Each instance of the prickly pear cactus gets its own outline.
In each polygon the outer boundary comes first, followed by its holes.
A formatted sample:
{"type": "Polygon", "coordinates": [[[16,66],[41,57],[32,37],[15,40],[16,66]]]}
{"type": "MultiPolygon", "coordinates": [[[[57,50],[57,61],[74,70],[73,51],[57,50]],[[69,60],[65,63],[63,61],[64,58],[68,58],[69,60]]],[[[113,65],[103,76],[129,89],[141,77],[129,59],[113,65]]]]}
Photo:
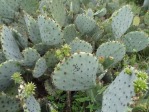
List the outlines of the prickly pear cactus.
{"type": "Polygon", "coordinates": [[[20,61],[20,65],[21,64],[24,66],[33,66],[40,57],[40,54],[34,49],[30,48],[26,48],[22,53],[24,57],[24,59],[20,61]]]}
{"type": "Polygon", "coordinates": [[[102,17],[106,15],[107,11],[107,9],[106,8],[102,8],[102,9],[97,11],[97,12],[94,13],[95,16],[102,17]]]}
{"type": "Polygon", "coordinates": [[[131,68],[132,75],[131,73],[131,75],[126,73],[125,70],[125,69],[122,71],[110,85],[104,93],[103,97],[102,108],[101,112],[125,112],[127,108],[127,104],[130,102],[132,97],[135,96],[134,85],[134,81],[136,80],[137,76],[136,76],[133,68],[131,68]]]}
{"type": "Polygon", "coordinates": [[[38,78],[44,74],[47,68],[46,61],[43,57],[42,57],[38,59],[35,65],[35,67],[33,73],[33,77],[38,78]]]}
{"type": "Polygon", "coordinates": [[[116,38],[120,38],[127,30],[130,26],[133,20],[133,14],[131,10],[130,6],[126,5],[127,6],[124,6],[117,11],[113,13],[112,18],[111,16],[112,22],[112,30],[115,37],[116,38]]]}
{"type": "Polygon", "coordinates": [[[98,61],[96,57],[89,53],[81,52],[79,53],[75,53],[71,56],[70,57],[65,59],[55,67],[55,69],[53,73],[52,80],[53,78],[53,83],[56,87],[57,88],[61,90],[67,90],[74,91],[83,90],[91,88],[95,85],[96,85],[96,76],[98,65],[98,61]],[[68,68],[70,69],[65,69],[68,68]]]}
{"type": "Polygon", "coordinates": [[[8,27],[7,26],[3,26],[2,32],[2,36],[1,40],[3,52],[5,54],[6,58],[7,59],[18,60],[22,59],[22,55],[20,51],[19,46],[18,46],[16,41],[14,37],[13,36],[12,30],[8,27]]]}
{"type": "Polygon", "coordinates": [[[0,108],[1,110],[0,111],[3,112],[16,112],[20,111],[21,108],[19,100],[15,98],[13,98],[9,96],[7,96],[7,95],[2,93],[1,95],[0,93],[0,108]]]}
{"type": "Polygon", "coordinates": [[[149,43],[149,39],[147,34],[143,32],[135,31],[134,32],[130,32],[126,34],[123,38],[123,41],[126,47],[126,51],[129,52],[137,52],[142,50],[147,47],[149,43]]]}
{"type": "Polygon", "coordinates": [[[83,34],[90,33],[92,31],[94,31],[92,30],[96,27],[96,23],[94,19],[89,17],[84,14],[79,14],[76,18],[75,23],[79,31],[83,34]]]}
{"type": "Polygon", "coordinates": [[[9,4],[5,1],[7,0],[1,0],[0,3],[0,18],[1,16],[0,20],[1,20],[5,19],[3,20],[8,19],[9,23],[10,22],[14,19],[15,15],[15,10],[10,7],[10,5],[7,5],[9,4]]]}
{"type": "Polygon", "coordinates": [[[21,68],[16,61],[7,61],[3,63],[1,63],[0,68],[0,74],[1,72],[0,77],[0,91],[1,91],[7,88],[11,83],[12,82],[11,77],[15,72],[21,72],[21,68]]]}
{"type": "Polygon", "coordinates": [[[35,13],[38,9],[39,5],[39,1],[37,0],[31,0],[33,1],[27,0],[16,0],[20,2],[19,3],[20,7],[28,13],[33,15],[37,14],[35,13]]]}
{"type": "Polygon", "coordinates": [[[96,52],[96,56],[99,57],[103,57],[105,59],[111,57],[112,57],[114,61],[113,64],[117,63],[118,61],[122,60],[125,55],[126,51],[125,46],[121,43],[116,41],[113,41],[104,43],[100,46],[99,46],[96,52]]]}
{"type": "Polygon", "coordinates": [[[39,104],[35,98],[33,97],[35,96],[30,96],[24,100],[24,102],[23,107],[25,112],[41,112],[41,109],[39,104]]]}
{"type": "Polygon", "coordinates": [[[78,36],[78,32],[76,31],[75,26],[74,24],[69,24],[71,25],[66,26],[63,31],[64,35],[65,42],[69,44],[73,39],[74,41],[74,38],[78,36]]]}
{"type": "Polygon", "coordinates": [[[41,40],[39,28],[37,21],[31,17],[31,16],[26,13],[25,12],[24,17],[28,31],[30,40],[34,43],[37,44],[41,42],[41,40]]]}
{"type": "Polygon", "coordinates": [[[47,45],[54,45],[61,44],[63,41],[63,32],[62,34],[61,29],[59,25],[53,20],[49,18],[43,17],[45,16],[40,15],[39,17],[38,15],[38,23],[40,31],[42,42],[47,45]]]}
{"type": "Polygon", "coordinates": [[[93,48],[92,48],[91,44],[79,39],[80,38],[75,38],[69,45],[71,49],[71,53],[79,52],[83,52],[92,53],[93,48]]]}
{"type": "Polygon", "coordinates": [[[52,0],[50,10],[53,17],[61,26],[64,26],[65,25],[66,17],[66,13],[64,5],[61,0],[52,0]]]}
{"type": "Polygon", "coordinates": [[[25,37],[16,30],[14,29],[12,29],[13,36],[15,39],[18,45],[21,50],[26,49],[24,48],[28,47],[28,41],[26,37],[25,37]]]}

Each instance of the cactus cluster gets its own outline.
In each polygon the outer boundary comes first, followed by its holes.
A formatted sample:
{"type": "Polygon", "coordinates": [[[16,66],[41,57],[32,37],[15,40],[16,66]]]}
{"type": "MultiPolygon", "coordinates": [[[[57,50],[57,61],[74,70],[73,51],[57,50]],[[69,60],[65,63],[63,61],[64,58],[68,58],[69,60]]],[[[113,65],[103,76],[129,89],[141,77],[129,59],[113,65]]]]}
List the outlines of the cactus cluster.
{"type": "MultiPolygon", "coordinates": [[[[99,84],[107,74],[109,71],[122,62],[126,54],[135,53],[143,50],[148,47],[149,41],[148,34],[143,31],[130,31],[134,16],[133,12],[130,5],[121,6],[118,0],[115,1],[109,0],[45,0],[0,0],[0,22],[2,25],[1,35],[0,66],[0,106],[1,112],[15,112],[19,111],[32,112],[41,112],[43,111],[40,105],[40,87],[50,95],[54,95],[60,91],[86,91],[91,90],[99,84]],[[13,96],[9,94],[13,92],[13,96]]],[[[132,97],[139,93],[147,90],[147,80],[148,78],[145,72],[136,72],[135,68],[127,68],[123,70],[123,66],[120,73],[103,93],[102,103],[102,107],[96,110],[100,112],[125,112],[132,97]]],[[[148,12],[144,18],[145,25],[148,25],[148,12]]]]}

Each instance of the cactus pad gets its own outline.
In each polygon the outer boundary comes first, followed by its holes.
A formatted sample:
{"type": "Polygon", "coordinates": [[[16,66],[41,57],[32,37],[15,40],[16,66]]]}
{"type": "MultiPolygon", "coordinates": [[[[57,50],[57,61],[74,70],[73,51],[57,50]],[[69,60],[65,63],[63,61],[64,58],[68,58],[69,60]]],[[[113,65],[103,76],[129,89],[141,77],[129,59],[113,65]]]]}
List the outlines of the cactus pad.
{"type": "Polygon", "coordinates": [[[42,57],[38,59],[35,66],[33,73],[33,77],[37,78],[43,75],[47,68],[46,61],[43,57],[42,57]]]}
{"type": "Polygon", "coordinates": [[[10,7],[6,1],[7,0],[1,0],[0,3],[0,16],[1,18],[12,19],[15,17],[15,11],[10,7]]]}
{"type": "Polygon", "coordinates": [[[89,17],[84,14],[79,14],[76,19],[75,22],[76,25],[78,29],[82,34],[89,33],[92,31],[94,31],[92,30],[96,27],[96,23],[95,20],[89,17]]]}
{"type": "Polygon", "coordinates": [[[38,52],[38,53],[42,55],[46,53],[46,51],[48,51],[50,47],[51,46],[46,45],[42,43],[38,43],[40,44],[35,44],[33,47],[34,50],[35,48],[38,52]]]}
{"type": "Polygon", "coordinates": [[[33,66],[38,59],[40,58],[40,54],[34,49],[30,48],[27,48],[23,51],[24,59],[19,62],[24,66],[33,66]]]}
{"type": "Polygon", "coordinates": [[[28,39],[18,32],[17,30],[13,29],[12,28],[13,36],[15,39],[20,49],[25,49],[28,45],[28,39]]]}
{"type": "Polygon", "coordinates": [[[113,12],[112,19],[112,30],[115,37],[116,38],[120,38],[127,30],[130,26],[133,20],[133,12],[132,14],[130,6],[126,5],[127,6],[124,6],[120,9],[114,13],[113,12]]]}
{"type": "Polygon", "coordinates": [[[24,112],[41,112],[41,109],[39,104],[35,98],[33,97],[35,96],[30,96],[24,100],[24,106],[23,104],[24,112]]]}
{"type": "Polygon", "coordinates": [[[11,59],[18,60],[22,59],[22,55],[18,46],[15,39],[14,38],[12,32],[12,30],[6,26],[3,26],[2,33],[2,39],[1,37],[2,47],[3,51],[6,57],[6,59],[11,59]]]}
{"type": "Polygon", "coordinates": [[[124,36],[123,41],[126,47],[126,51],[129,52],[137,52],[141,50],[142,50],[148,46],[149,42],[149,40],[148,35],[143,32],[135,31],[133,32],[128,33],[124,36]]]}
{"type": "Polygon", "coordinates": [[[93,48],[92,48],[91,44],[88,43],[84,41],[79,39],[80,38],[75,38],[69,45],[71,49],[71,53],[79,52],[83,52],[92,53],[93,48]]]}
{"type": "Polygon", "coordinates": [[[26,13],[24,16],[24,17],[28,31],[30,40],[34,43],[36,44],[41,42],[41,40],[39,28],[37,21],[31,17],[31,16],[26,13]]]}
{"type": "Polygon", "coordinates": [[[52,0],[51,5],[51,10],[50,8],[51,12],[51,13],[53,17],[55,20],[56,21],[62,26],[64,26],[66,17],[66,13],[64,5],[61,0],[52,0]]]}
{"type": "Polygon", "coordinates": [[[135,96],[134,85],[134,83],[133,83],[136,79],[137,78],[134,72],[133,68],[131,68],[132,74],[130,75],[126,73],[125,74],[125,70],[122,71],[110,85],[104,93],[103,97],[102,110],[101,112],[126,112],[127,106],[127,105],[131,100],[132,97],[135,96]]]}
{"type": "Polygon", "coordinates": [[[40,15],[39,17],[38,15],[38,23],[40,31],[41,37],[42,40],[44,44],[49,45],[54,45],[59,44],[63,42],[63,33],[62,33],[59,25],[53,20],[49,18],[43,17],[45,16],[40,15]]]}
{"type": "Polygon", "coordinates": [[[93,54],[82,52],[78,53],[75,53],[71,56],[69,58],[65,59],[60,63],[56,66],[55,71],[54,69],[52,80],[53,78],[53,83],[58,89],[63,90],[77,91],[78,90],[84,90],[94,87],[96,83],[96,75],[98,67],[98,62],[97,58],[92,55],[93,54]],[[70,69],[65,69],[68,68],[70,69]]]}
{"type": "Polygon", "coordinates": [[[112,41],[110,42],[103,43],[101,46],[99,46],[98,50],[97,48],[96,56],[106,58],[113,57],[114,61],[113,64],[117,63],[117,62],[122,60],[122,59],[125,55],[125,51],[126,53],[124,45],[119,42],[115,41],[112,41]]]}
{"type": "Polygon", "coordinates": [[[39,5],[39,1],[37,0],[18,0],[20,1],[20,5],[22,9],[26,11],[27,13],[31,14],[35,14],[35,13],[37,10],[39,5]]]}
{"type": "Polygon", "coordinates": [[[6,89],[10,84],[12,82],[11,77],[15,72],[21,72],[21,69],[17,62],[13,61],[7,61],[3,63],[0,65],[0,91],[6,89]]]}
{"type": "Polygon", "coordinates": [[[75,28],[75,25],[73,24],[69,24],[71,25],[66,26],[63,31],[64,35],[64,38],[66,43],[70,43],[74,38],[78,36],[78,34],[75,28]]]}
{"type": "Polygon", "coordinates": [[[0,96],[0,111],[3,112],[17,112],[21,109],[19,100],[15,98],[12,98],[6,95],[7,94],[3,94],[1,95],[0,96]]]}
{"type": "Polygon", "coordinates": [[[44,56],[44,57],[46,61],[46,63],[48,67],[48,69],[52,69],[52,71],[55,66],[59,61],[59,60],[56,56],[55,54],[56,50],[52,49],[51,50],[47,52],[44,56]]]}

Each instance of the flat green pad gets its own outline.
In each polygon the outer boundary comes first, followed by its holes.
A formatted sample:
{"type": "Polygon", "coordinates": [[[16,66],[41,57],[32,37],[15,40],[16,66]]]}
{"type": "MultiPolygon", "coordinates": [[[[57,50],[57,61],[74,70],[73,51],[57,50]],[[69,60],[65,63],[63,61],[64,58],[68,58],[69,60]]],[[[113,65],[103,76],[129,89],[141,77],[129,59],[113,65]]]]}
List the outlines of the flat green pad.
{"type": "Polygon", "coordinates": [[[13,19],[14,19],[15,15],[15,10],[10,7],[6,1],[7,0],[1,0],[0,3],[0,18],[13,19]]]}
{"type": "Polygon", "coordinates": [[[55,54],[57,54],[55,52],[57,51],[54,49],[50,49],[44,56],[44,57],[46,61],[46,63],[48,67],[48,69],[53,71],[54,68],[59,61],[59,60],[55,54]]]}
{"type": "Polygon", "coordinates": [[[24,49],[27,47],[28,47],[28,39],[18,32],[17,30],[13,29],[12,30],[14,39],[15,38],[17,45],[18,43],[19,48],[24,49]]]}
{"type": "Polygon", "coordinates": [[[52,0],[51,4],[50,9],[52,15],[55,20],[56,21],[62,26],[64,26],[66,18],[66,14],[65,7],[61,0],[52,0]]]}
{"type": "Polygon", "coordinates": [[[38,59],[35,65],[35,67],[33,73],[33,77],[38,78],[44,74],[47,68],[46,61],[43,57],[42,57],[38,59]]]}
{"type": "Polygon", "coordinates": [[[13,61],[7,61],[3,63],[0,65],[0,91],[1,91],[7,88],[11,83],[12,82],[11,77],[15,72],[21,72],[21,69],[17,62],[13,61]]]}
{"type": "Polygon", "coordinates": [[[116,38],[120,38],[127,30],[130,26],[133,20],[133,12],[132,14],[130,6],[126,5],[127,6],[124,6],[120,9],[117,11],[113,13],[112,18],[112,30],[115,37],[116,38]]]}
{"type": "Polygon", "coordinates": [[[34,49],[30,48],[26,48],[22,53],[23,53],[24,59],[20,61],[20,65],[21,64],[24,66],[33,66],[40,57],[40,54],[34,49]]]}
{"type": "Polygon", "coordinates": [[[18,99],[14,98],[12,98],[6,95],[7,94],[3,94],[1,95],[0,96],[0,112],[18,112],[19,111],[21,107],[20,108],[20,103],[18,99]]]}
{"type": "Polygon", "coordinates": [[[49,18],[43,17],[45,16],[40,15],[39,17],[38,15],[38,23],[40,31],[42,42],[47,45],[54,45],[61,44],[63,41],[63,33],[62,33],[59,25],[53,20],[49,18]]]}
{"type": "Polygon", "coordinates": [[[92,53],[93,48],[92,48],[91,44],[85,41],[78,39],[80,38],[75,38],[69,45],[71,49],[71,53],[79,52],[83,52],[92,53]]]}
{"type": "Polygon", "coordinates": [[[39,28],[37,21],[31,17],[31,16],[26,13],[25,12],[24,17],[28,31],[30,40],[35,44],[37,44],[41,42],[41,40],[39,28]]]}
{"type": "Polygon", "coordinates": [[[52,80],[53,78],[53,83],[56,87],[57,88],[61,90],[72,91],[85,90],[91,88],[96,85],[96,75],[98,67],[98,61],[96,57],[89,53],[81,52],[79,53],[75,53],[71,56],[69,58],[65,59],[60,63],[57,65],[53,73],[52,80]]]}
{"type": "Polygon", "coordinates": [[[78,36],[78,32],[76,31],[75,26],[74,24],[69,24],[71,25],[66,26],[63,31],[64,35],[65,42],[68,43],[70,43],[73,39],[74,41],[74,38],[78,36]]]}
{"type": "Polygon", "coordinates": [[[39,1],[37,0],[18,0],[20,1],[20,5],[23,10],[24,10],[29,14],[35,14],[35,13],[38,9],[39,5],[39,1]]]}
{"type": "Polygon", "coordinates": [[[37,50],[37,52],[41,55],[45,54],[51,47],[51,46],[43,44],[44,43],[38,43],[40,44],[35,44],[32,48],[37,50]]]}
{"type": "Polygon", "coordinates": [[[3,26],[2,32],[2,36],[1,40],[3,52],[5,54],[6,58],[6,59],[10,60],[8,59],[12,60],[10,59],[14,60],[18,60],[22,59],[22,55],[15,39],[13,36],[12,30],[8,27],[7,26],[3,26]]]}
{"type": "Polygon", "coordinates": [[[23,107],[24,108],[24,112],[41,112],[41,109],[39,104],[35,98],[34,96],[30,96],[26,99],[25,99],[23,107]]]}
{"type": "Polygon", "coordinates": [[[96,56],[101,57],[107,58],[112,57],[114,58],[114,60],[113,64],[117,63],[117,62],[122,60],[125,55],[126,50],[124,45],[121,43],[116,41],[113,41],[104,43],[100,46],[99,46],[96,52],[96,56]]]}
{"type": "Polygon", "coordinates": [[[129,52],[137,52],[142,50],[147,47],[149,43],[149,39],[147,34],[143,32],[135,31],[133,32],[128,33],[123,37],[123,41],[126,47],[126,51],[129,52]]]}
{"type": "Polygon", "coordinates": [[[75,22],[76,25],[79,31],[84,34],[86,33],[90,33],[92,31],[94,31],[92,30],[96,27],[96,23],[94,19],[89,17],[84,14],[79,14],[76,19],[75,22]]]}
{"type": "Polygon", "coordinates": [[[131,101],[133,96],[135,96],[134,85],[133,87],[134,83],[133,82],[135,81],[137,77],[134,72],[134,69],[131,69],[132,73],[132,75],[126,74],[124,69],[110,85],[104,93],[103,96],[102,107],[102,111],[100,112],[109,112],[110,109],[110,112],[127,112],[127,104],[131,101]]]}

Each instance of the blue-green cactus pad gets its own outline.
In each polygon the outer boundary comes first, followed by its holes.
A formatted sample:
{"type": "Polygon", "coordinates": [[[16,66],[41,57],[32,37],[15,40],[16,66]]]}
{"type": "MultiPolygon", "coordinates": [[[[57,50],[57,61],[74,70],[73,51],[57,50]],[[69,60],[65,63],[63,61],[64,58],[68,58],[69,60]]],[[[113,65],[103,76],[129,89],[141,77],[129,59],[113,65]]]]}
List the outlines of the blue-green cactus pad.
{"type": "Polygon", "coordinates": [[[30,48],[26,48],[22,53],[23,53],[24,59],[20,61],[20,64],[24,66],[33,66],[40,57],[40,54],[34,49],[30,48]]]}
{"type": "Polygon", "coordinates": [[[14,82],[12,82],[7,88],[4,92],[5,93],[10,96],[12,97],[16,97],[17,94],[18,96],[18,90],[19,84],[17,84],[14,82]]]}
{"type": "Polygon", "coordinates": [[[96,75],[98,67],[98,61],[96,57],[89,53],[81,52],[79,53],[75,53],[71,56],[69,58],[65,59],[55,67],[55,69],[53,73],[52,80],[53,78],[53,83],[56,87],[57,88],[61,90],[68,90],[72,91],[85,90],[91,88],[96,85],[96,75]]]}
{"type": "Polygon", "coordinates": [[[57,51],[54,49],[52,49],[48,51],[44,56],[44,57],[46,61],[46,63],[48,67],[48,69],[52,69],[53,71],[53,69],[59,61],[59,60],[55,54],[57,54],[55,52],[57,51]]]}
{"type": "Polygon", "coordinates": [[[22,55],[15,39],[13,36],[12,30],[6,26],[3,26],[2,32],[2,36],[1,40],[2,46],[3,51],[6,57],[6,59],[11,59],[18,60],[22,59],[22,55]]]}
{"type": "Polygon", "coordinates": [[[81,5],[80,0],[68,0],[68,2],[70,6],[70,11],[74,13],[78,13],[80,11],[80,7],[81,5]]]}
{"type": "Polygon", "coordinates": [[[0,3],[0,17],[3,18],[10,19],[14,19],[15,15],[15,10],[10,7],[10,4],[9,6],[6,0],[1,0],[0,3]]]}
{"type": "Polygon", "coordinates": [[[23,109],[24,107],[24,112],[41,112],[41,109],[39,104],[35,98],[34,96],[30,96],[24,100],[23,109]]]}
{"type": "Polygon", "coordinates": [[[18,32],[17,30],[13,29],[12,28],[13,36],[15,39],[18,45],[21,49],[26,49],[24,48],[28,47],[28,39],[18,32]]]}
{"type": "Polygon", "coordinates": [[[125,73],[125,69],[122,71],[110,85],[104,93],[103,95],[102,110],[101,112],[126,112],[128,102],[129,104],[133,96],[135,96],[134,85],[133,87],[134,83],[133,82],[135,81],[137,77],[136,76],[134,72],[134,69],[132,68],[131,67],[132,75],[127,74],[125,73]]]}
{"type": "Polygon", "coordinates": [[[38,24],[36,20],[31,17],[31,16],[26,13],[25,12],[24,17],[28,31],[30,40],[34,43],[36,44],[41,42],[40,32],[38,24]]]}
{"type": "Polygon", "coordinates": [[[133,20],[133,12],[132,14],[130,6],[126,5],[127,6],[124,6],[117,11],[113,13],[111,20],[112,18],[112,30],[115,37],[116,38],[120,38],[127,30],[130,26],[133,20]]]}
{"type": "Polygon", "coordinates": [[[7,61],[3,63],[1,63],[0,68],[0,91],[1,91],[7,88],[11,83],[12,82],[11,77],[15,72],[21,72],[21,69],[17,62],[13,61],[7,61]]]}
{"type": "Polygon", "coordinates": [[[99,46],[96,52],[96,56],[101,57],[107,58],[112,57],[114,58],[114,60],[113,64],[117,63],[117,62],[122,60],[125,55],[126,50],[124,45],[121,43],[116,41],[113,41],[104,43],[100,46],[99,46]]]}
{"type": "Polygon", "coordinates": [[[80,38],[75,38],[69,45],[71,49],[71,52],[72,54],[76,52],[83,52],[92,53],[93,48],[92,48],[91,44],[85,41],[78,39],[80,38]]]}
{"type": "Polygon", "coordinates": [[[14,98],[11,97],[6,95],[7,94],[3,94],[1,95],[0,96],[0,112],[18,112],[21,108],[20,103],[18,99],[14,98]]]}
{"type": "Polygon", "coordinates": [[[107,9],[106,8],[102,8],[102,9],[97,11],[97,12],[94,13],[95,16],[102,17],[107,14],[107,9]]]}
{"type": "Polygon", "coordinates": [[[59,25],[53,20],[49,18],[43,17],[45,16],[40,15],[39,17],[38,15],[38,23],[40,31],[41,37],[43,43],[49,45],[54,45],[59,44],[63,42],[63,32],[62,34],[61,29],[59,25]]]}
{"type": "Polygon", "coordinates": [[[135,31],[134,32],[130,32],[126,34],[123,38],[123,41],[126,47],[126,51],[129,52],[137,52],[142,50],[148,46],[149,44],[149,39],[147,34],[143,32],[135,31]]]}
{"type": "Polygon", "coordinates": [[[38,52],[38,53],[42,55],[46,53],[46,51],[48,51],[51,47],[51,46],[43,44],[44,43],[38,43],[40,44],[35,44],[33,47],[34,50],[35,48],[38,52]]]}
{"type": "Polygon", "coordinates": [[[27,13],[31,14],[35,14],[35,13],[38,9],[39,5],[39,1],[37,0],[17,0],[21,2],[19,3],[21,8],[27,12],[27,13]]]}
{"type": "Polygon", "coordinates": [[[66,18],[66,13],[64,5],[61,0],[52,0],[50,8],[52,8],[50,10],[52,15],[55,20],[56,21],[62,26],[64,26],[66,18]]]}
{"type": "Polygon", "coordinates": [[[46,61],[43,57],[42,57],[38,59],[35,65],[35,67],[33,71],[33,77],[37,78],[43,75],[45,72],[47,68],[46,61]]]}
{"type": "Polygon", "coordinates": [[[75,23],[79,31],[84,34],[86,33],[90,33],[92,31],[94,31],[92,30],[96,27],[96,23],[94,19],[89,17],[84,14],[79,14],[76,18],[75,23]]]}
{"type": "Polygon", "coordinates": [[[73,39],[74,41],[74,38],[78,36],[78,32],[76,31],[75,26],[74,24],[69,24],[71,25],[66,26],[63,31],[64,35],[65,42],[68,43],[70,43],[73,39]]]}

